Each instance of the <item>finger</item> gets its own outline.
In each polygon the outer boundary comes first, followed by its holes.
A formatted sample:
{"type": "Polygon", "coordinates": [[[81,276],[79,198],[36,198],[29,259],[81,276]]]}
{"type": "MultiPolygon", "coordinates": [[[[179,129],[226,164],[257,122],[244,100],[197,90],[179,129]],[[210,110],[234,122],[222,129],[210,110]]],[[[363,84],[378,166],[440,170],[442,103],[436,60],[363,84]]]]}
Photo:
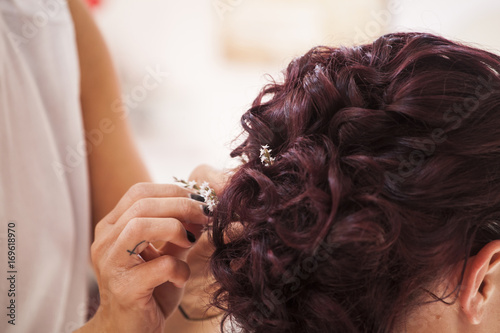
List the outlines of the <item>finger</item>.
{"type": "Polygon", "coordinates": [[[193,244],[192,237],[188,237],[188,234],[181,222],[173,218],[133,218],[126,226],[118,237],[110,253],[112,258],[117,258],[113,261],[122,267],[129,267],[138,264],[139,262],[130,260],[130,256],[136,256],[150,246],[149,242],[158,241],[162,241],[171,243],[182,248],[190,248],[193,244]]]}
{"type": "MultiPolygon", "coordinates": [[[[168,242],[156,242],[156,244],[151,244],[142,251],[139,255],[146,261],[152,260],[162,255],[167,254],[185,260],[187,257],[188,252],[192,248],[184,248],[168,242]]],[[[203,229],[204,228],[202,225],[190,224],[191,225],[185,226],[186,230],[192,233],[195,237],[196,244],[200,238],[204,236],[203,229]]]]}
{"type": "MultiPolygon", "coordinates": [[[[160,255],[167,254],[175,256],[182,259],[186,258],[187,252],[191,250],[180,247],[175,244],[167,242],[163,244],[163,246],[156,248],[160,255]]],[[[195,236],[197,243],[203,233],[204,225],[191,224],[184,227],[188,230],[195,236]]]]}
{"type": "Polygon", "coordinates": [[[146,198],[136,201],[131,207],[126,210],[116,223],[119,230],[123,229],[127,225],[129,221],[135,218],[160,217],[171,217],[185,223],[204,224],[208,223],[209,219],[203,212],[203,204],[195,200],[186,197],[184,198],[174,197],[176,198],[146,198]]]}
{"type": "MultiPolygon", "coordinates": [[[[201,236],[202,232],[205,228],[205,225],[195,224],[189,224],[183,226],[194,235],[196,240],[200,236],[201,236]]],[[[201,202],[205,203],[205,198],[202,196],[191,192],[190,197],[192,199],[201,202]]],[[[152,243],[153,247],[156,249],[162,249],[165,244],[165,242],[155,242],[157,243],[152,243]]],[[[204,214],[207,215],[207,213],[204,214]]]]}
{"type": "Polygon", "coordinates": [[[145,261],[149,261],[157,258],[161,256],[162,254],[153,244],[149,244],[149,246],[144,249],[140,254],[140,255],[145,261]]]}
{"type": "Polygon", "coordinates": [[[141,285],[145,289],[150,291],[163,283],[170,282],[178,288],[183,288],[190,276],[190,269],[186,262],[172,256],[165,255],[133,267],[130,271],[130,279],[131,285],[141,285]]]}
{"type": "Polygon", "coordinates": [[[130,188],[106,218],[108,223],[114,224],[121,215],[136,202],[142,199],[147,198],[183,197],[189,197],[189,195],[192,191],[176,185],[168,184],[142,183],[137,183],[130,188]]]}

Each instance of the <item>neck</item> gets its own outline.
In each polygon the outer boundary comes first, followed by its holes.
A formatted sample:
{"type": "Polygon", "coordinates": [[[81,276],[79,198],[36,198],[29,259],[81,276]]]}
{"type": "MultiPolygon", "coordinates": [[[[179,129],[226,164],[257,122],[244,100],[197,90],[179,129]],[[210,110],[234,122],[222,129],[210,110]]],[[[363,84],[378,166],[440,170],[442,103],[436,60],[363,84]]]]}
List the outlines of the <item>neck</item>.
{"type": "Polygon", "coordinates": [[[453,304],[449,305],[442,302],[433,302],[421,306],[413,311],[410,315],[407,316],[402,324],[398,326],[394,333],[432,333],[436,332],[461,333],[460,326],[458,325],[456,308],[457,304],[453,304]]]}

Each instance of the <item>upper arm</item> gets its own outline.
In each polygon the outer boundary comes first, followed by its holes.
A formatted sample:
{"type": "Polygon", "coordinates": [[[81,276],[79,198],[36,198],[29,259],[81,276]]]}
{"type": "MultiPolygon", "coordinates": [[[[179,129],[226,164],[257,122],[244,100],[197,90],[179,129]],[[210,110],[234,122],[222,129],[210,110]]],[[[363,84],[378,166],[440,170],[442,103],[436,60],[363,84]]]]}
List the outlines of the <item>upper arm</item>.
{"type": "Polygon", "coordinates": [[[111,210],[128,188],[137,182],[150,181],[149,175],[133,142],[131,132],[127,122],[126,112],[120,98],[121,94],[117,78],[108,49],[86,5],[82,0],[68,0],[69,5],[75,28],[81,76],[81,106],[86,135],[92,202],[92,213],[95,224],[111,210]]]}

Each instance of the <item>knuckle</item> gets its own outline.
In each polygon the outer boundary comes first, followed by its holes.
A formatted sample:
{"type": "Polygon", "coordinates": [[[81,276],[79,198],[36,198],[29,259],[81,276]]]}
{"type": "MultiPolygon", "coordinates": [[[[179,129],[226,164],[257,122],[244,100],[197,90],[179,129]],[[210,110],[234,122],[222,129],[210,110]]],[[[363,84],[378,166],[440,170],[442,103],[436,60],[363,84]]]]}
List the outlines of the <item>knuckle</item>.
{"type": "Polygon", "coordinates": [[[141,198],[144,198],[150,191],[150,189],[152,185],[153,184],[145,182],[141,182],[135,184],[131,186],[127,193],[128,196],[133,200],[137,200],[141,198]]]}
{"type": "Polygon", "coordinates": [[[92,262],[97,264],[98,260],[102,257],[104,252],[105,252],[105,245],[104,247],[106,237],[95,237],[95,239],[92,243],[90,247],[90,253],[92,262]]]}
{"type": "Polygon", "coordinates": [[[147,234],[148,234],[149,230],[151,227],[150,223],[149,223],[147,218],[135,217],[130,220],[129,220],[127,224],[122,232],[123,236],[127,239],[132,237],[136,237],[140,235],[147,234]]]}
{"type": "Polygon", "coordinates": [[[142,215],[145,210],[146,212],[149,202],[149,200],[145,199],[140,199],[136,201],[135,201],[131,207],[131,212],[133,217],[141,216],[142,215]]]}
{"type": "Polygon", "coordinates": [[[97,263],[97,259],[100,257],[98,255],[100,251],[100,246],[96,243],[98,242],[94,241],[91,246],[91,259],[94,264],[97,263]]]}
{"type": "Polygon", "coordinates": [[[185,229],[181,222],[175,219],[170,219],[170,223],[172,224],[172,230],[173,234],[178,235],[182,235],[184,232],[185,234],[185,229]]]}
{"type": "Polygon", "coordinates": [[[133,217],[128,223],[126,227],[127,232],[131,234],[135,234],[141,230],[143,229],[145,222],[146,222],[144,218],[137,217],[133,217]]]}
{"type": "Polygon", "coordinates": [[[166,256],[165,260],[163,261],[165,270],[167,275],[173,278],[173,279],[186,281],[189,279],[190,275],[190,271],[189,267],[186,263],[169,256],[166,256]]]}
{"type": "Polygon", "coordinates": [[[163,270],[167,272],[168,275],[173,275],[177,270],[176,268],[177,264],[176,260],[172,257],[168,256],[165,256],[164,260],[162,262],[163,266],[163,270]]]}
{"type": "Polygon", "coordinates": [[[177,277],[183,281],[185,281],[189,280],[191,274],[190,267],[185,263],[178,264],[183,266],[183,269],[179,269],[176,271],[177,277]]]}
{"type": "Polygon", "coordinates": [[[188,199],[181,199],[178,206],[182,215],[187,216],[189,216],[193,211],[193,203],[188,199]]]}
{"type": "Polygon", "coordinates": [[[97,223],[94,229],[94,234],[97,238],[98,235],[100,235],[104,228],[104,224],[103,224],[102,220],[98,223],[97,223]]]}
{"type": "Polygon", "coordinates": [[[172,184],[166,184],[164,188],[165,190],[166,196],[170,196],[168,197],[182,195],[183,191],[186,191],[186,189],[180,187],[180,186],[172,184]]]}

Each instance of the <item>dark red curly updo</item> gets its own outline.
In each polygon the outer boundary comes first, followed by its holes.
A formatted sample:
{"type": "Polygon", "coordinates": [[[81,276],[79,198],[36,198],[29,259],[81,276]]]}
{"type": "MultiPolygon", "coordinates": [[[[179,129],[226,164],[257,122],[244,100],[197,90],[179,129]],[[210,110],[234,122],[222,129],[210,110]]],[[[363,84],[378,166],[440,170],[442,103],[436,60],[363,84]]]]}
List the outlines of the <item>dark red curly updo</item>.
{"type": "MultiPolygon", "coordinates": [[[[232,157],[245,156],[248,160],[235,171],[224,190],[214,216],[213,239],[216,249],[210,262],[219,287],[213,303],[226,311],[226,318],[245,332],[281,333],[286,332],[391,332],[397,322],[422,301],[422,297],[458,263],[472,255],[488,242],[500,236],[500,56],[456,43],[434,35],[417,33],[388,34],[367,45],[345,48],[316,47],[290,63],[282,83],[273,83],[265,87],[241,120],[247,139],[232,152],[232,157]],[[266,167],[259,158],[261,147],[267,143],[272,150],[273,164],[266,167]]],[[[453,302],[457,287],[436,298],[453,302]]]]}

